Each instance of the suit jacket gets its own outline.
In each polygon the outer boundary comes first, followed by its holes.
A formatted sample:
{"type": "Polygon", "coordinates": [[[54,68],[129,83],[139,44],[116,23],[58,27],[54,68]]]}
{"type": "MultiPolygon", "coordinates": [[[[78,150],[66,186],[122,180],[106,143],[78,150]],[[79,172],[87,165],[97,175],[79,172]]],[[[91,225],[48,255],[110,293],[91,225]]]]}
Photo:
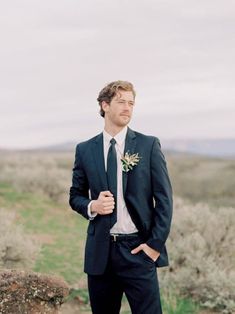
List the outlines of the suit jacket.
{"type": "MultiPolygon", "coordinates": [[[[158,138],[152,136],[148,136],[132,130],[128,127],[125,143],[125,147],[124,152],[137,153],[142,157],[135,167],[128,172],[123,172],[123,194],[128,211],[140,234],[148,245],[154,249],[160,252],[160,256],[155,263],[157,267],[168,266],[168,258],[165,243],[169,234],[172,216],[172,191],[165,160],[158,138]]],[[[89,202],[93,199],[97,199],[101,191],[108,190],[105,168],[103,148],[103,133],[102,133],[88,140],[77,145],[73,172],[72,185],[70,189],[70,197],[69,202],[72,209],[76,211],[87,219],[89,219],[87,209],[89,202]]],[[[103,273],[107,264],[110,244],[110,215],[97,215],[94,219],[89,221],[85,251],[85,256],[84,271],[89,274],[94,275],[98,275],[103,273]]]]}

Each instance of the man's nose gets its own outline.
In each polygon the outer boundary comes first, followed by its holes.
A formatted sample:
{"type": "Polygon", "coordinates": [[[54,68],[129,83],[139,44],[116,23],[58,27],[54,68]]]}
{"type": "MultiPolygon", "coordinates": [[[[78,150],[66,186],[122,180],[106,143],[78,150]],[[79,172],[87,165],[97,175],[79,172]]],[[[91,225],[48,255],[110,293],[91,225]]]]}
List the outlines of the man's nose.
{"type": "Polygon", "coordinates": [[[131,105],[130,103],[126,102],[125,103],[124,108],[129,111],[130,111],[131,105]]]}

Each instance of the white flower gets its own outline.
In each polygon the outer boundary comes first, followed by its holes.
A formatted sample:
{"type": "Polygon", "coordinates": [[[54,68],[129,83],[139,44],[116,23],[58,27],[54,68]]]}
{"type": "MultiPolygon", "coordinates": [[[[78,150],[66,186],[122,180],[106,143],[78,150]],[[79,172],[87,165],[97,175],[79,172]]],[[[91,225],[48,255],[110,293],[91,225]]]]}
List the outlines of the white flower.
{"type": "Polygon", "coordinates": [[[122,170],[125,172],[127,172],[133,169],[134,166],[137,165],[141,157],[140,158],[139,153],[137,153],[130,155],[127,151],[124,156],[121,157],[122,165],[122,170]]]}

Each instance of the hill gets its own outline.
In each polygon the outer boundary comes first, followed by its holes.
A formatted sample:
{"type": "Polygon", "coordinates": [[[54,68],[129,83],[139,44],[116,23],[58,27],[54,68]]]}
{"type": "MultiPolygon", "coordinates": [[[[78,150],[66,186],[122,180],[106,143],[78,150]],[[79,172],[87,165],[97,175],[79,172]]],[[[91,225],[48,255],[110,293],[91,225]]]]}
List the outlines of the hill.
{"type": "MultiPolygon", "coordinates": [[[[235,138],[233,139],[160,139],[163,151],[168,152],[172,154],[193,154],[204,156],[218,157],[229,158],[235,158],[235,138]]],[[[77,143],[83,141],[79,138],[77,142],[67,142],[50,145],[39,147],[32,149],[23,150],[30,151],[35,151],[46,152],[44,151],[53,152],[74,152],[77,143]]],[[[4,151],[3,147],[0,151],[0,153],[4,151]]]]}

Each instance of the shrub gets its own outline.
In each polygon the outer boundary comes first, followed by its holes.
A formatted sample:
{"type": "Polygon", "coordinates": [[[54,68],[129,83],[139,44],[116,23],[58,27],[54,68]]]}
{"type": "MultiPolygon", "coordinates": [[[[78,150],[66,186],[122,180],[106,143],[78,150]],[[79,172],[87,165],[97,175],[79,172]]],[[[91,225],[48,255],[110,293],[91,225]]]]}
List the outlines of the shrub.
{"type": "Polygon", "coordinates": [[[182,295],[192,297],[205,307],[218,310],[222,313],[232,313],[235,309],[235,272],[234,268],[235,262],[235,240],[234,236],[235,232],[235,208],[225,208],[211,209],[208,205],[200,203],[193,205],[188,204],[180,199],[176,199],[172,228],[168,243],[168,247],[170,259],[170,268],[159,272],[163,288],[164,289],[171,287],[182,295]]]}
{"type": "Polygon", "coordinates": [[[9,183],[19,192],[30,192],[36,194],[43,195],[51,199],[56,202],[67,202],[68,198],[68,190],[71,183],[72,160],[70,164],[67,154],[39,153],[18,152],[16,153],[9,153],[1,156],[0,171],[0,182],[9,183]]]}
{"type": "Polygon", "coordinates": [[[195,155],[190,156],[179,155],[178,158],[176,154],[167,158],[168,162],[168,167],[175,194],[194,203],[198,203],[198,200],[218,206],[234,206],[235,193],[234,195],[235,187],[235,159],[225,159],[204,157],[195,155]]]}
{"type": "Polygon", "coordinates": [[[33,266],[36,257],[39,250],[39,245],[34,242],[29,236],[24,233],[21,226],[15,224],[16,217],[14,213],[8,212],[0,207],[0,268],[28,268],[33,266]]]}

